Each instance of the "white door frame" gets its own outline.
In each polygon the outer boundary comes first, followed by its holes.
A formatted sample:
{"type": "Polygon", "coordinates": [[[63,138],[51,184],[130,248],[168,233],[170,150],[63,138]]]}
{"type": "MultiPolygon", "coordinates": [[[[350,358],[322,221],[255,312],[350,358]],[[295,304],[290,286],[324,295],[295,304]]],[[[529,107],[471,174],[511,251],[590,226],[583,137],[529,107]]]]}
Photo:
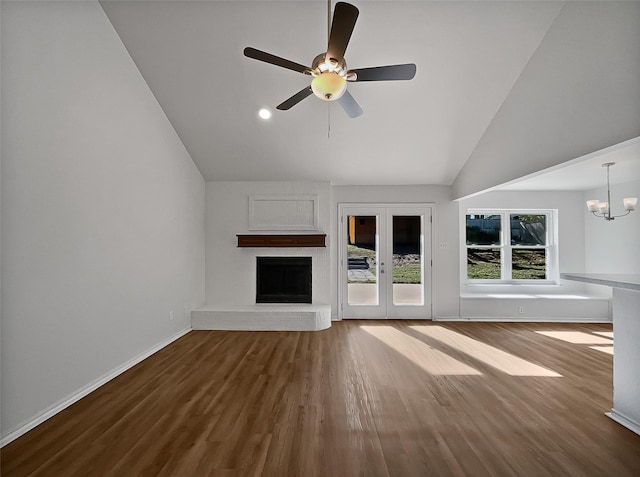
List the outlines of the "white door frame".
{"type": "MultiPolygon", "coordinates": [[[[423,285],[424,305],[420,307],[422,315],[418,317],[411,317],[411,319],[433,319],[433,260],[435,249],[434,239],[435,235],[433,224],[433,220],[435,209],[434,203],[338,203],[338,228],[339,238],[337,242],[338,246],[338,319],[344,319],[344,308],[347,298],[347,265],[348,267],[346,241],[348,224],[344,220],[346,210],[355,210],[362,215],[367,215],[367,210],[371,211],[368,215],[376,215],[376,211],[380,209],[388,209],[390,217],[395,208],[403,215],[411,215],[411,208],[415,209],[415,215],[425,214],[424,235],[424,240],[429,242],[423,245],[424,261],[424,276],[423,285]]],[[[379,225],[381,235],[389,233],[391,226],[386,223],[379,225]]],[[[392,284],[390,280],[387,289],[383,291],[392,300],[392,284]]],[[[386,317],[386,309],[384,315],[379,318],[386,317]]]]}

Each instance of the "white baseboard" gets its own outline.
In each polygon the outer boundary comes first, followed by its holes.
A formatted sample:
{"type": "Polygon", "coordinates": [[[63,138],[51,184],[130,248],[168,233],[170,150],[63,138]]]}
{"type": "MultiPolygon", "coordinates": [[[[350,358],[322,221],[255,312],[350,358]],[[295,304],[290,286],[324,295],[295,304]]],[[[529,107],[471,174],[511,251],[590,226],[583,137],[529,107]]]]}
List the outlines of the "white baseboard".
{"type": "Polygon", "coordinates": [[[134,366],[155,353],[186,334],[191,331],[190,327],[180,331],[144,352],[128,361],[69,395],[31,419],[15,428],[0,439],[0,447],[3,447],[11,442],[81,399],[98,388],[134,366]]]}
{"type": "Polygon", "coordinates": [[[607,416],[619,424],[620,424],[635,433],[640,435],[640,424],[634,420],[612,409],[612,411],[604,414],[607,416]]]}

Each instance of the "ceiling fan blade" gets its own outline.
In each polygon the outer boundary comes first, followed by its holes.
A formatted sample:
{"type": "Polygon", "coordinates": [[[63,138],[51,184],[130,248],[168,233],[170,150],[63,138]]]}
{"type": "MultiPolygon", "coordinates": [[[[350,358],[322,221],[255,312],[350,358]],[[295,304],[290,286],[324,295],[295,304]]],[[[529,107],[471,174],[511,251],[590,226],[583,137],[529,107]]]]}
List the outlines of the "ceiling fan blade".
{"type": "Polygon", "coordinates": [[[275,108],[281,110],[287,110],[294,106],[301,101],[307,97],[312,94],[312,90],[310,86],[308,86],[291,97],[286,100],[275,108]]]}
{"type": "Polygon", "coordinates": [[[394,65],[366,68],[349,70],[347,77],[347,80],[355,82],[370,81],[406,80],[410,80],[413,79],[416,73],[416,64],[401,64],[399,65],[394,65]],[[349,75],[354,74],[356,75],[355,79],[349,79],[349,75]]]}
{"type": "Polygon", "coordinates": [[[359,11],[354,5],[342,2],[338,2],[335,7],[333,19],[330,32],[326,56],[328,58],[332,58],[340,62],[342,61],[355,25],[359,11]]]}
{"type": "Polygon", "coordinates": [[[357,102],[349,92],[348,89],[337,101],[342,107],[346,114],[351,118],[355,118],[363,114],[363,110],[357,102]]]}
{"type": "Polygon", "coordinates": [[[309,68],[305,66],[265,52],[251,47],[244,48],[244,55],[250,58],[285,68],[302,73],[309,74],[309,68]]]}

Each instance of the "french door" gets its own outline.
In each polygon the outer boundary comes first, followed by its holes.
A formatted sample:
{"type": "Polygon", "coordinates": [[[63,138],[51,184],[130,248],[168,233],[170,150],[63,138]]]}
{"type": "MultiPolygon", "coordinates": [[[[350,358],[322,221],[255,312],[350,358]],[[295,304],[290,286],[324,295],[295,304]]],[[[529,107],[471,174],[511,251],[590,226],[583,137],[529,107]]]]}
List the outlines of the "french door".
{"type": "Polygon", "coordinates": [[[431,225],[432,209],[427,205],[369,205],[341,204],[339,208],[340,214],[340,264],[339,281],[340,317],[344,319],[355,318],[416,318],[431,319],[432,229],[431,225]]]}

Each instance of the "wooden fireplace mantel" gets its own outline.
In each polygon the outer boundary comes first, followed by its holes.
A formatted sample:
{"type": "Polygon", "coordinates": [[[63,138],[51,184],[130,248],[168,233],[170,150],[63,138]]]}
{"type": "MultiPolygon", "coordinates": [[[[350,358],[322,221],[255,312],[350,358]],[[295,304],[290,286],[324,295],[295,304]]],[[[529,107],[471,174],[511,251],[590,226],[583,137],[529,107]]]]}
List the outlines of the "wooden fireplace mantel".
{"type": "Polygon", "coordinates": [[[238,247],[270,247],[274,248],[281,247],[326,247],[325,242],[326,234],[281,234],[277,235],[259,234],[252,234],[248,235],[237,235],[238,247]]]}

